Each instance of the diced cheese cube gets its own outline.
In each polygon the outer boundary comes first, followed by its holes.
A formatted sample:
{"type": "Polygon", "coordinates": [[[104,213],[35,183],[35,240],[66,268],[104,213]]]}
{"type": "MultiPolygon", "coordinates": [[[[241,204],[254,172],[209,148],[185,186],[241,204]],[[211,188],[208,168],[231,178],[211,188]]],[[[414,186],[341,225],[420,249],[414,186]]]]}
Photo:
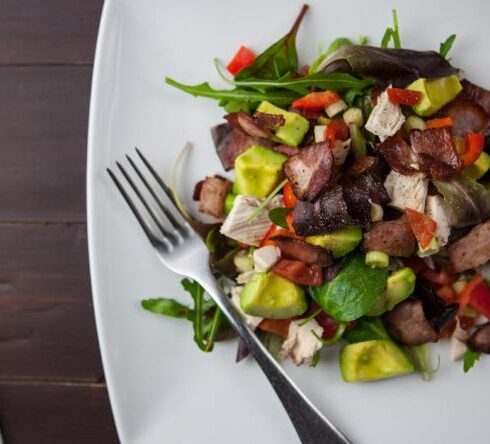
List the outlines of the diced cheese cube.
{"type": "Polygon", "coordinates": [[[263,318],[259,317],[252,316],[245,314],[241,308],[240,301],[240,294],[243,288],[242,286],[237,286],[232,289],[231,294],[232,295],[231,300],[233,304],[242,317],[246,323],[254,331],[261,322],[262,322],[263,318]]]}
{"type": "Polygon", "coordinates": [[[406,207],[424,213],[429,181],[424,173],[418,173],[411,175],[403,175],[393,170],[388,175],[384,183],[384,185],[391,199],[389,205],[403,211],[406,207]]]}
{"type": "Polygon", "coordinates": [[[317,351],[321,349],[322,343],[313,335],[312,330],[320,337],[323,335],[323,329],[313,318],[304,325],[300,325],[305,321],[301,319],[291,322],[288,333],[288,336],[282,346],[280,357],[283,358],[289,356],[296,365],[300,365],[305,363],[309,363],[317,351]]]}
{"type": "Polygon", "coordinates": [[[281,255],[281,251],[278,247],[274,246],[265,246],[257,249],[253,252],[253,258],[254,268],[256,272],[263,272],[267,271],[275,265],[279,259],[281,255]]]}
{"type": "Polygon", "coordinates": [[[437,225],[435,236],[437,240],[440,247],[441,247],[447,244],[451,229],[450,221],[443,198],[440,196],[436,195],[434,196],[428,196],[426,200],[426,206],[425,211],[427,216],[433,220],[437,225]]]}
{"type": "Polygon", "coordinates": [[[387,138],[394,135],[402,126],[405,121],[405,118],[399,105],[394,104],[390,101],[386,90],[379,95],[377,102],[373,109],[365,126],[368,131],[376,135],[383,141],[387,138]]]}

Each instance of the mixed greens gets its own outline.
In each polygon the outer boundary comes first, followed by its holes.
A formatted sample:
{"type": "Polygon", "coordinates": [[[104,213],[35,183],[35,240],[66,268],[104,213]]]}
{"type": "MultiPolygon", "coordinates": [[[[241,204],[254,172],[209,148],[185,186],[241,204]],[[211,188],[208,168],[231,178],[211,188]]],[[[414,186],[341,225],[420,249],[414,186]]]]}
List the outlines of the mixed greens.
{"type": "MultiPolygon", "coordinates": [[[[369,45],[366,36],[356,42],[346,37],[338,38],[308,66],[300,66],[296,45],[296,35],[308,7],[304,6],[289,32],[257,56],[243,45],[225,69],[215,60],[218,75],[231,87],[216,90],[207,83],[186,85],[167,77],[166,83],[192,95],[216,99],[226,112],[225,121],[212,129],[213,141],[225,171],[235,170],[233,181],[216,174],[197,182],[194,194],[200,212],[214,217],[215,223],[207,225],[205,239],[213,272],[244,319],[278,359],[290,358],[295,364],[317,365],[322,349],[340,343],[341,376],[348,382],[370,381],[418,372],[428,381],[435,370],[430,362],[428,344],[449,337],[451,359],[463,359],[466,373],[484,353],[490,353],[490,186],[490,160],[488,138],[490,131],[490,92],[462,78],[461,72],[446,59],[457,37],[451,34],[435,52],[403,49],[397,14],[393,10],[393,26],[386,29],[379,47],[369,45]]],[[[231,336],[229,325],[198,283],[186,279],[181,283],[193,298],[193,308],[165,298],[141,301],[143,308],[158,314],[190,320],[194,328],[194,340],[202,351],[211,351],[216,341],[231,336]]],[[[237,361],[247,356],[246,346],[239,342],[237,361]]]]}

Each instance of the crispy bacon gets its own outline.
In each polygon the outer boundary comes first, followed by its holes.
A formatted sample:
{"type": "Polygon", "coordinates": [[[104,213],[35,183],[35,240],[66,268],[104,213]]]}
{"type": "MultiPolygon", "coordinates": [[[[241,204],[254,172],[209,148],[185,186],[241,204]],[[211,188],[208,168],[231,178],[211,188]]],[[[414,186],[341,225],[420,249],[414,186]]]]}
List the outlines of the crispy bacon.
{"type": "Polygon", "coordinates": [[[326,142],[311,145],[307,148],[303,148],[299,154],[290,158],[284,165],[284,171],[293,189],[295,196],[301,200],[312,201],[323,191],[328,187],[332,176],[333,158],[332,153],[326,142]]]}
{"type": "Polygon", "coordinates": [[[481,106],[486,113],[490,116],[490,91],[480,87],[465,79],[460,83],[462,83],[463,89],[464,94],[476,103],[481,106]]]}
{"type": "Polygon", "coordinates": [[[273,130],[277,129],[277,128],[285,125],[285,117],[281,114],[271,114],[259,112],[255,112],[253,116],[256,123],[263,128],[267,128],[273,130]]]}
{"type": "Polygon", "coordinates": [[[325,267],[332,264],[332,258],[330,252],[320,246],[312,245],[301,239],[278,235],[271,238],[271,239],[280,249],[283,256],[287,258],[299,260],[308,264],[318,263],[325,267]]]}
{"type": "Polygon", "coordinates": [[[410,165],[417,163],[417,157],[408,143],[403,139],[401,135],[397,133],[396,135],[388,138],[379,145],[378,149],[390,167],[401,174],[406,175],[411,175],[417,173],[418,171],[410,165]]]}
{"type": "Polygon", "coordinates": [[[217,218],[220,218],[224,216],[224,203],[226,196],[231,190],[232,186],[231,182],[223,178],[215,176],[216,177],[207,177],[201,184],[199,188],[199,212],[208,214],[217,218]]]}
{"type": "Polygon", "coordinates": [[[273,147],[272,146],[273,151],[286,155],[286,156],[291,157],[296,155],[300,153],[301,149],[300,148],[287,145],[277,145],[273,147]]]}
{"type": "Polygon", "coordinates": [[[274,273],[299,285],[310,286],[321,286],[323,282],[322,269],[319,264],[308,265],[301,261],[285,259],[281,259],[272,269],[274,273]]]}
{"type": "Polygon", "coordinates": [[[481,132],[485,134],[488,134],[490,130],[490,117],[480,105],[472,100],[464,97],[458,97],[447,105],[440,111],[439,115],[449,117],[453,119],[453,124],[452,131],[453,135],[463,137],[470,133],[476,133],[481,132]]]}

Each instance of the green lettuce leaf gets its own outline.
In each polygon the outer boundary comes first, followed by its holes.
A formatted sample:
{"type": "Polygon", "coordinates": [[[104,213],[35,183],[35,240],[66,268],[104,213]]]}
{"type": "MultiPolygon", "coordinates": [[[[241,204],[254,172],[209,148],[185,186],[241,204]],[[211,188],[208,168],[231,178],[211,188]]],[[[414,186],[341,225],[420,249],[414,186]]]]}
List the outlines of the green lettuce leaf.
{"type": "Polygon", "coordinates": [[[390,339],[381,319],[378,317],[362,317],[356,321],[356,323],[354,327],[345,331],[343,338],[350,343],[354,343],[380,339],[390,339]]]}
{"type": "Polygon", "coordinates": [[[466,374],[474,365],[480,359],[481,353],[479,352],[474,351],[468,348],[464,354],[463,358],[464,360],[463,369],[466,374]]]}

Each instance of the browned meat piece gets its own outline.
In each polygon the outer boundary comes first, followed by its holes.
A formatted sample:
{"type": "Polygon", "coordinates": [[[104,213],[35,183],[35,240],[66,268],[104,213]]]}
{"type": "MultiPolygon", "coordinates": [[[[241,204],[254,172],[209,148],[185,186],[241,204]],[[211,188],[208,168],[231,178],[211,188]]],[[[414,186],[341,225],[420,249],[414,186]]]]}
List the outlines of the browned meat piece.
{"type": "Polygon", "coordinates": [[[347,206],[342,193],[342,187],[337,185],[329,189],[325,192],[314,202],[298,201],[293,211],[293,227],[296,233],[301,236],[310,236],[332,232],[346,225],[352,225],[357,223],[350,215],[347,210],[347,206]]]}
{"type": "Polygon", "coordinates": [[[273,147],[272,146],[273,151],[286,155],[286,156],[291,157],[296,155],[300,153],[301,149],[300,148],[287,145],[277,145],[273,147]]]}
{"type": "Polygon", "coordinates": [[[435,342],[438,338],[438,334],[430,324],[426,318],[424,312],[422,302],[417,299],[408,299],[395,306],[395,308],[384,316],[385,323],[389,333],[397,342],[410,345],[416,345],[431,342],[435,342]]]}
{"type": "Polygon", "coordinates": [[[449,258],[455,272],[460,272],[475,268],[486,263],[490,260],[490,220],[487,221],[474,227],[468,234],[452,244],[448,247],[449,258]]]}
{"type": "Polygon", "coordinates": [[[421,170],[428,173],[436,179],[446,179],[460,171],[463,167],[463,163],[454,143],[452,133],[449,127],[434,128],[423,130],[412,130],[410,133],[410,140],[413,151],[416,153],[419,160],[421,170]]]}
{"type": "Polygon", "coordinates": [[[263,138],[256,138],[249,135],[240,130],[234,128],[228,123],[215,126],[211,129],[211,133],[216,150],[225,171],[228,171],[234,168],[235,159],[242,153],[253,145],[258,144],[267,147],[272,147],[275,143],[263,138]]]}
{"type": "Polygon", "coordinates": [[[475,351],[490,354],[490,322],[487,322],[476,329],[471,335],[468,339],[468,344],[471,349],[475,351]]]}
{"type": "Polygon", "coordinates": [[[323,266],[331,265],[332,259],[330,252],[320,246],[316,246],[308,243],[306,241],[285,236],[275,236],[271,238],[281,250],[282,255],[288,258],[299,260],[307,264],[319,263],[323,266]]]}
{"type": "Polygon", "coordinates": [[[328,187],[332,176],[333,158],[332,153],[328,146],[328,143],[323,143],[313,144],[306,148],[302,149],[299,154],[290,158],[284,165],[284,172],[290,183],[297,198],[301,200],[313,201],[319,195],[328,187]]]}
{"type": "Polygon", "coordinates": [[[255,112],[253,117],[256,123],[262,127],[267,128],[273,130],[285,125],[285,119],[283,115],[277,114],[271,114],[259,112],[255,112]]]}
{"type": "Polygon", "coordinates": [[[224,216],[224,202],[227,195],[231,190],[232,186],[232,182],[220,177],[207,177],[202,183],[200,187],[199,198],[199,211],[208,214],[217,218],[220,218],[224,216]]]}
{"type": "Polygon", "coordinates": [[[410,175],[419,172],[410,165],[418,162],[417,156],[412,149],[398,133],[397,135],[388,138],[379,145],[378,149],[392,169],[404,175],[410,175]]]}
{"type": "Polygon", "coordinates": [[[451,117],[454,123],[452,129],[454,135],[463,137],[472,132],[479,132],[488,133],[490,126],[490,117],[481,106],[467,98],[459,97],[447,105],[440,111],[440,115],[443,116],[451,117]]]}
{"type": "Polygon", "coordinates": [[[490,116],[490,91],[487,90],[476,85],[465,79],[462,81],[463,89],[464,94],[483,108],[486,113],[490,116]]]}
{"type": "Polygon", "coordinates": [[[376,222],[364,235],[362,246],[364,251],[380,251],[392,256],[408,257],[415,253],[416,247],[416,240],[405,216],[396,220],[376,222]]]}
{"type": "Polygon", "coordinates": [[[261,138],[269,138],[273,134],[271,129],[263,127],[256,122],[253,117],[242,111],[227,114],[224,117],[235,129],[240,130],[252,137],[261,138]]]}

